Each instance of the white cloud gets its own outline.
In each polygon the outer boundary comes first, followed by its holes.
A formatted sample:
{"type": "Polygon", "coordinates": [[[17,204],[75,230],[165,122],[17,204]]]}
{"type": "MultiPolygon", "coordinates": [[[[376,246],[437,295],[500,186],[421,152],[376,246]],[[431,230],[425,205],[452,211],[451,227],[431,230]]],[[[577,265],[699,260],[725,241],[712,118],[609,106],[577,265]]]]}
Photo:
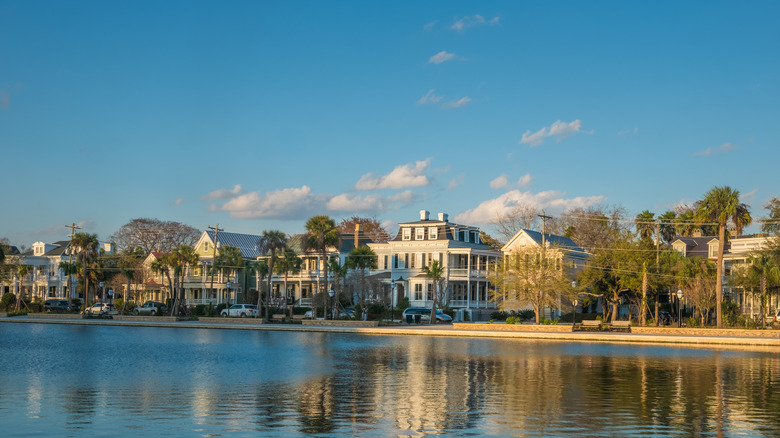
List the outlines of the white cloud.
{"type": "Polygon", "coordinates": [[[500,25],[500,17],[496,16],[490,20],[489,25],[492,26],[500,25]]]}
{"type": "MultiPolygon", "coordinates": [[[[506,188],[510,186],[508,175],[504,174],[496,178],[490,182],[490,187],[494,189],[506,188]]],[[[534,178],[528,173],[519,178],[518,181],[511,186],[518,187],[525,187],[531,184],[534,178]]]]}
{"type": "Polygon", "coordinates": [[[618,130],[618,135],[621,135],[634,134],[638,133],[638,128],[632,128],[634,129],[630,129],[619,131],[618,130]]]}
{"type": "Polygon", "coordinates": [[[462,212],[454,217],[455,222],[470,224],[488,224],[495,220],[499,215],[507,214],[517,206],[528,204],[549,210],[548,212],[560,212],[579,207],[584,208],[604,202],[607,199],[603,196],[580,197],[565,199],[565,192],[553,191],[547,191],[538,193],[524,192],[513,190],[495,198],[482,202],[475,208],[462,212]]]}
{"type": "Polygon", "coordinates": [[[392,195],[387,197],[387,201],[391,202],[406,205],[410,204],[415,201],[420,197],[410,190],[406,190],[402,192],[394,195],[392,195]]]}
{"type": "Polygon", "coordinates": [[[520,143],[523,144],[528,144],[533,147],[542,144],[547,137],[556,137],[559,142],[582,130],[582,122],[578,119],[568,123],[559,120],[555,122],[549,127],[544,127],[538,131],[532,134],[530,130],[526,131],[522,136],[520,143]]]}
{"type": "Polygon", "coordinates": [[[453,59],[456,55],[452,53],[449,53],[445,51],[442,51],[430,57],[428,62],[434,64],[440,64],[449,60],[453,59]]]}
{"type": "Polygon", "coordinates": [[[459,175],[451,180],[450,181],[446,190],[450,191],[462,185],[464,180],[464,179],[463,175],[459,175]]]}
{"type": "Polygon", "coordinates": [[[384,206],[383,200],[381,196],[375,194],[363,196],[346,193],[332,197],[327,203],[327,208],[332,211],[360,211],[383,210],[384,206]]]}
{"type": "Polygon", "coordinates": [[[173,203],[174,206],[180,206],[187,200],[184,198],[177,198],[173,203]]]}
{"type": "Polygon", "coordinates": [[[255,192],[242,194],[228,201],[220,207],[212,207],[212,211],[228,211],[231,217],[251,219],[256,218],[268,218],[301,219],[306,217],[310,212],[324,209],[329,195],[314,195],[309,185],[298,188],[288,188],[262,194],[255,192]]]}
{"type": "Polygon", "coordinates": [[[432,31],[437,23],[437,20],[435,20],[431,22],[424,25],[424,30],[429,31],[429,32],[432,31]]]}
{"type": "Polygon", "coordinates": [[[734,149],[734,144],[727,142],[716,148],[709,147],[703,151],[695,153],[696,156],[710,156],[725,153],[730,151],[734,149]]]}
{"type": "Polygon", "coordinates": [[[205,201],[210,201],[224,199],[231,199],[243,194],[242,187],[241,185],[235,185],[233,189],[229,190],[225,189],[221,189],[213,191],[207,195],[202,196],[201,199],[205,201]]]}
{"type": "Polygon", "coordinates": [[[361,190],[388,189],[400,189],[410,187],[421,187],[429,185],[430,181],[424,173],[430,165],[431,159],[424,160],[395,167],[389,174],[379,177],[374,177],[372,173],[364,174],[356,184],[354,189],[361,190]]]}
{"type": "Polygon", "coordinates": [[[490,188],[497,189],[506,187],[508,184],[508,177],[506,174],[502,174],[502,175],[496,178],[490,182],[490,188]]]}
{"type": "Polygon", "coordinates": [[[430,89],[428,92],[417,101],[417,104],[422,105],[430,102],[431,103],[437,103],[442,100],[442,96],[436,96],[434,93],[435,89],[430,89]]]}
{"type": "Polygon", "coordinates": [[[457,31],[463,31],[464,29],[480,25],[485,24],[485,19],[481,15],[477,14],[472,16],[466,16],[455,21],[455,23],[450,28],[457,31]]]}
{"type": "Polygon", "coordinates": [[[471,100],[468,96],[467,96],[455,101],[453,101],[442,104],[442,108],[449,108],[447,109],[459,108],[467,105],[471,100]]]}

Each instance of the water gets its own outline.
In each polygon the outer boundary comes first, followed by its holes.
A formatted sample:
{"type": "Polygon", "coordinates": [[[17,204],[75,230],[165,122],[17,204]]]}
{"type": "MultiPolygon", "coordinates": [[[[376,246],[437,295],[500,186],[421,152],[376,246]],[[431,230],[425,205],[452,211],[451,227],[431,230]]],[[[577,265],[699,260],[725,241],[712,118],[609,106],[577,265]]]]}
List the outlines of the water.
{"type": "Polygon", "coordinates": [[[0,433],[4,436],[355,436],[702,436],[780,436],[780,354],[776,352],[713,350],[677,347],[408,336],[374,336],[320,333],[0,323],[0,433]]]}

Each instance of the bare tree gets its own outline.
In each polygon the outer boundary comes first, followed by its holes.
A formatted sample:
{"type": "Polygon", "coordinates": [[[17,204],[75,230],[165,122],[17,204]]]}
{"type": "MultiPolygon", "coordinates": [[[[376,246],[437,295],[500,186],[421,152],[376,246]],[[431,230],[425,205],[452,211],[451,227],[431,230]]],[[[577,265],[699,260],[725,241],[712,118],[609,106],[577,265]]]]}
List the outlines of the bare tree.
{"type": "Polygon", "coordinates": [[[163,221],[152,218],[136,218],[124,225],[109,238],[117,244],[117,250],[131,249],[139,247],[147,254],[155,251],[166,253],[181,245],[187,245],[191,246],[195,244],[200,235],[200,231],[193,227],[174,221],[163,221]]]}
{"type": "Polygon", "coordinates": [[[376,218],[363,218],[355,216],[348,219],[344,219],[336,226],[341,234],[351,234],[355,232],[356,225],[359,225],[359,237],[367,237],[377,243],[382,243],[386,242],[390,239],[390,235],[388,232],[380,223],[376,218]]]}
{"type": "Polygon", "coordinates": [[[539,217],[540,211],[535,205],[528,203],[520,203],[508,212],[498,214],[492,223],[497,235],[505,242],[509,241],[516,233],[522,229],[540,230],[541,218],[539,217]]]}

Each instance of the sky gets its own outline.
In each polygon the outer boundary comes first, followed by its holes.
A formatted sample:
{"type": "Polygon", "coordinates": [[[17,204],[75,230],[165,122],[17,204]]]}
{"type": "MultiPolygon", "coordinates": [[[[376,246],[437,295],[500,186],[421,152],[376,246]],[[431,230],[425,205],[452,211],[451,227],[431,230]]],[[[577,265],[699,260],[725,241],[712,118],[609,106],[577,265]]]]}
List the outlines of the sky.
{"type": "Polygon", "coordinates": [[[645,209],[660,214],[681,204],[693,204],[715,185],[736,188],[755,217],[766,216],[765,203],[780,193],[780,25],[780,1],[681,1],[391,1],[30,1],[0,0],[0,160],[4,174],[0,196],[0,236],[17,245],[66,240],[71,222],[104,240],[135,217],[177,221],[201,229],[216,225],[229,232],[259,234],[268,229],[300,234],[308,217],[323,213],[339,221],[352,216],[373,217],[388,226],[419,219],[419,210],[447,213],[451,221],[490,230],[495,216],[529,202],[554,217],[571,208],[601,205],[622,206],[632,217],[645,209]]]}

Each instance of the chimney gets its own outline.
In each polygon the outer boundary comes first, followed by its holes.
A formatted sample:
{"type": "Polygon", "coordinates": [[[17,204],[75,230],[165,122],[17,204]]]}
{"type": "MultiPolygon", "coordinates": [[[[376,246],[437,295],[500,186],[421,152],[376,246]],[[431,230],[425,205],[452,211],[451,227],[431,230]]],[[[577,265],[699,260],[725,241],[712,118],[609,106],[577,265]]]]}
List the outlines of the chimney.
{"type": "Polygon", "coordinates": [[[444,213],[438,213],[438,220],[441,221],[447,222],[448,220],[448,214],[444,213]]]}
{"type": "Polygon", "coordinates": [[[429,220],[429,211],[425,210],[421,210],[420,213],[420,219],[421,221],[425,221],[429,220]]]}
{"type": "Polygon", "coordinates": [[[354,241],[354,247],[357,248],[358,248],[359,244],[359,234],[360,224],[355,224],[354,241]]]}

